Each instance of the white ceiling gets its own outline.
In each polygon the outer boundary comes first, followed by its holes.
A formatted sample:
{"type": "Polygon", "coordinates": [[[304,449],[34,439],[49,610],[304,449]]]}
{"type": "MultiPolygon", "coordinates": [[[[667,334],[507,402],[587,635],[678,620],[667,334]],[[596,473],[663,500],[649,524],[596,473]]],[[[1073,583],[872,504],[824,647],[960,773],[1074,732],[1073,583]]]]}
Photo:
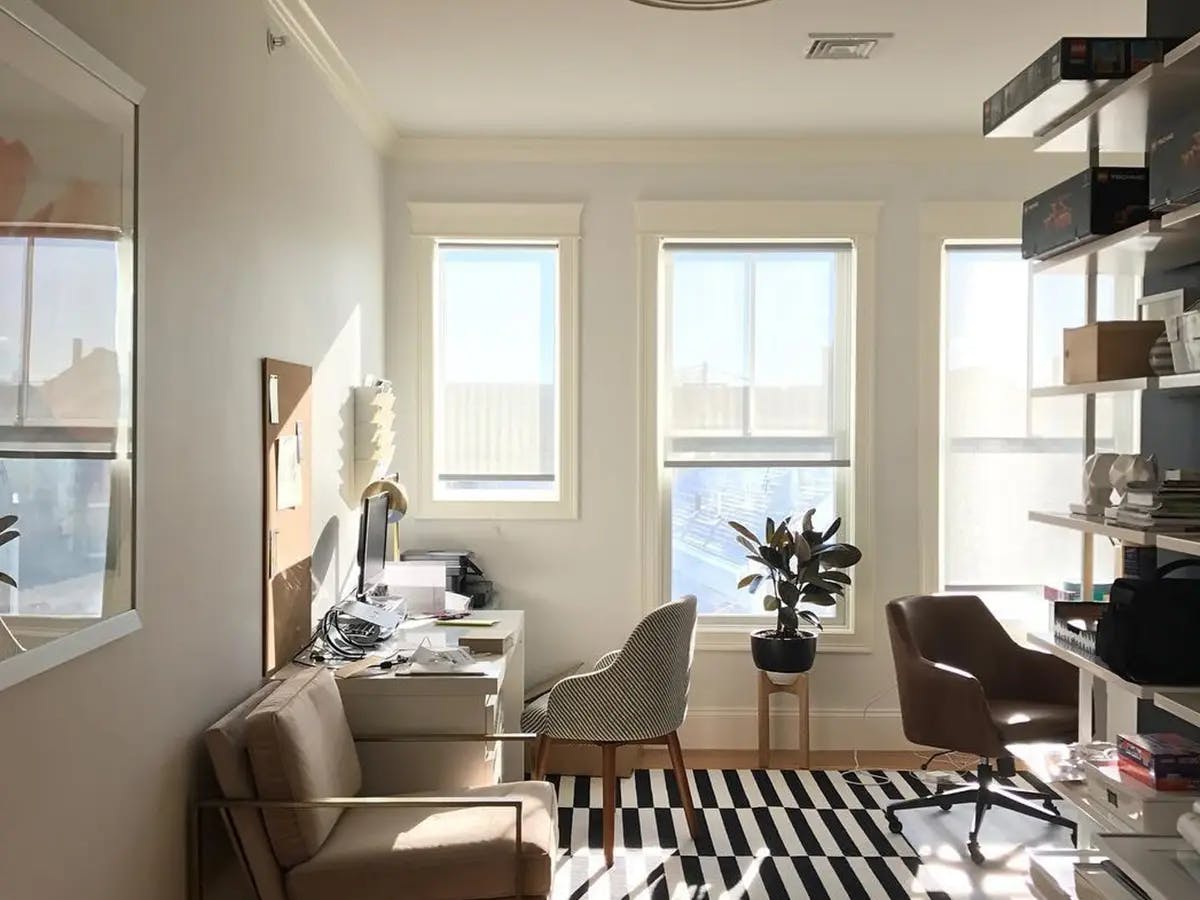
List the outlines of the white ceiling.
{"type": "Polygon", "coordinates": [[[1063,34],[1144,34],[1144,0],[776,0],[736,11],[679,12],[646,7],[626,0],[308,0],[368,89],[405,134],[456,136],[658,136],[744,137],[845,134],[979,133],[981,101],[1063,34]],[[809,31],[893,31],[897,36],[866,61],[805,61],[809,31]]]}

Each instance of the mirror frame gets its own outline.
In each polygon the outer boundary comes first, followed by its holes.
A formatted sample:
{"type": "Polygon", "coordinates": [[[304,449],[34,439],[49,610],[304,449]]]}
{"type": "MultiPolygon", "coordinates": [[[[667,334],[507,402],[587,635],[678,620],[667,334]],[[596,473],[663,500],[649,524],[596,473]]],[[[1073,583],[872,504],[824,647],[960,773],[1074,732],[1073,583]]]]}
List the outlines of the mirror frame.
{"type": "Polygon", "coordinates": [[[74,63],[129,104],[133,113],[133,195],[131,199],[133,271],[132,302],[133,325],[131,446],[133,450],[132,477],[133,484],[130,609],[0,661],[0,691],[137,631],[142,627],[139,594],[143,579],[140,524],[143,518],[143,466],[140,459],[141,443],[138,439],[143,400],[140,355],[144,347],[144,320],[141,307],[143,273],[140,249],[139,211],[140,105],[145,92],[142,86],[80,38],[30,0],[0,0],[0,17],[8,18],[46,44],[46,54],[57,54],[74,63]]]}

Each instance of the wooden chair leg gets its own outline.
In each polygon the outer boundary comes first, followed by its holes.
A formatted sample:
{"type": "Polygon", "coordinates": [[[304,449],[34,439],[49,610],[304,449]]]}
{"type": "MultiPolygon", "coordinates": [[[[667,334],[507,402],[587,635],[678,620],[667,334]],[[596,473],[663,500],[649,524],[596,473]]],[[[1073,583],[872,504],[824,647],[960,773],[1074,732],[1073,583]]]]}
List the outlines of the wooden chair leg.
{"type": "Polygon", "coordinates": [[[613,864],[615,822],[616,780],[615,754],[617,749],[615,744],[602,744],[602,759],[603,833],[603,844],[606,866],[610,868],[613,864]]]}
{"type": "Polygon", "coordinates": [[[541,781],[545,780],[551,739],[546,736],[542,735],[537,738],[534,750],[534,765],[531,774],[532,781],[541,781]]]}
{"type": "Polygon", "coordinates": [[[689,831],[694,841],[697,837],[696,817],[691,795],[690,786],[677,733],[673,732],[666,736],[666,740],[675,778],[680,795],[689,831]]]}

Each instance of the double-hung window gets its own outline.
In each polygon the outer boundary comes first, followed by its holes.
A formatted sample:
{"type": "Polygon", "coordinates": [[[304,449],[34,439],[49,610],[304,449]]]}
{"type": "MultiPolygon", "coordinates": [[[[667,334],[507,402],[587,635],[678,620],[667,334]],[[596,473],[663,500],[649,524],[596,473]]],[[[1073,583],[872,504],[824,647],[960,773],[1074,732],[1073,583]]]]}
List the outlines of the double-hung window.
{"type": "MultiPolygon", "coordinates": [[[[814,237],[799,227],[800,237],[768,236],[751,227],[739,237],[735,222],[721,226],[721,237],[664,234],[654,239],[654,344],[645,362],[653,366],[653,435],[657,445],[648,459],[653,496],[647,498],[659,527],[657,564],[649,563],[652,595],[661,599],[694,594],[706,629],[734,631],[767,620],[762,597],[737,588],[737,582],[753,569],[728,522],[739,521],[761,534],[766,517],[800,516],[814,508],[819,526],[843,519],[842,539],[862,541],[855,504],[859,476],[856,327],[861,249],[852,237],[814,237]]],[[[832,632],[853,630],[854,589],[836,607],[814,607],[832,632]]],[[[765,216],[800,212],[801,203],[782,211],[766,203],[765,216]]],[[[644,256],[643,271],[652,268],[644,256]]]]}
{"type": "MultiPolygon", "coordinates": [[[[1083,396],[1037,396],[1036,388],[1062,384],[1063,329],[1082,325],[1086,314],[1083,279],[1055,274],[1033,275],[1017,244],[949,241],[943,245],[940,369],[941,390],[939,539],[940,557],[937,589],[981,595],[1001,620],[1044,628],[1046,615],[1043,588],[1076,589],[1084,562],[1078,533],[1029,522],[1030,510],[1063,512],[1080,499],[1085,425],[1083,396]]],[[[1137,429],[1134,394],[1096,396],[1097,450],[1128,452],[1137,429]]],[[[1133,302],[1127,285],[1112,278],[1101,278],[1096,300],[1099,319],[1132,318],[1133,302]]],[[[1114,553],[1096,552],[1094,574],[1097,584],[1112,580],[1114,553]]]]}
{"type": "Polygon", "coordinates": [[[432,517],[559,518],[575,516],[576,390],[576,307],[579,206],[529,206],[441,204],[411,204],[423,350],[420,422],[420,483],[416,513],[432,517]]]}

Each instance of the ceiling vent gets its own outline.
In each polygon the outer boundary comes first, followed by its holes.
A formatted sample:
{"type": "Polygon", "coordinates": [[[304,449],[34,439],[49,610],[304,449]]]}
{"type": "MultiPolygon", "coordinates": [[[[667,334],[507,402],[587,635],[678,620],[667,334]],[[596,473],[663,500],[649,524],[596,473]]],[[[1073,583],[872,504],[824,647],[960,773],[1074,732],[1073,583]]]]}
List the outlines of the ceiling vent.
{"type": "Polygon", "coordinates": [[[806,55],[807,59],[830,60],[867,60],[880,42],[893,37],[893,33],[875,32],[877,33],[809,33],[812,42],[806,55]]]}
{"type": "Polygon", "coordinates": [[[647,6],[668,9],[692,11],[719,10],[751,6],[766,2],[768,0],[633,0],[633,2],[647,6]]]}

